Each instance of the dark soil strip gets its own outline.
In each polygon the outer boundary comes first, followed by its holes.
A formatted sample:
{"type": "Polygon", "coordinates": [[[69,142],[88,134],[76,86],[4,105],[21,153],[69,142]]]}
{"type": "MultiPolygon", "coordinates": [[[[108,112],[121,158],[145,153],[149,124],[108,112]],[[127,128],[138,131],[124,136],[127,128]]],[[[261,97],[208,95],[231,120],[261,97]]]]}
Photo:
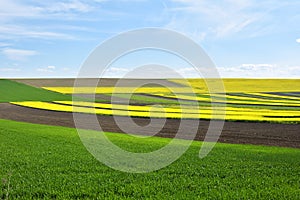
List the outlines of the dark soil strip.
{"type": "Polygon", "coordinates": [[[289,97],[300,97],[300,93],[299,92],[289,93],[282,93],[278,92],[276,93],[267,93],[265,94],[270,94],[275,95],[273,94],[277,95],[289,97]]]}
{"type": "MultiPolygon", "coordinates": [[[[232,96],[245,97],[256,98],[266,100],[279,100],[277,101],[287,100],[286,98],[282,97],[278,96],[280,97],[272,97],[262,96],[249,94],[241,93],[231,93],[228,95],[232,96]]],[[[230,96],[229,98],[231,98],[230,96]]]]}
{"type": "MultiPolygon", "coordinates": [[[[274,105],[270,105],[264,104],[265,105],[259,104],[247,104],[247,101],[244,102],[246,103],[240,103],[220,102],[216,101],[213,103],[221,105],[235,105],[236,107],[241,106],[247,106],[264,107],[274,107],[274,105]]],[[[211,104],[211,101],[201,101],[185,99],[180,99],[180,102],[189,102],[200,103],[204,103],[211,104]]],[[[175,98],[171,97],[158,96],[150,94],[144,94],[145,96],[161,98],[162,99],[170,100],[174,99],[176,100],[175,98]]],[[[288,105],[277,105],[275,106],[279,108],[281,107],[298,108],[300,107],[300,106],[288,105]]]]}
{"type": "MultiPolygon", "coordinates": [[[[186,87],[182,85],[177,83],[162,79],[122,79],[119,81],[121,79],[108,78],[101,78],[100,83],[99,81],[98,86],[107,87],[112,87],[116,85],[117,84],[119,84],[119,86],[128,87],[135,87],[139,85],[141,86],[143,85],[151,87],[151,86],[156,87],[162,87],[160,86],[169,87],[186,87]]],[[[61,79],[11,79],[11,80],[37,87],[73,87],[75,80],[74,78],[63,78],[61,79]]],[[[87,79],[81,79],[76,83],[80,83],[82,87],[83,86],[94,86],[98,81],[98,79],[90,78],[87,79]]]]}
{"type": "MultiPolygon", "coordinates": [[[[291,147],[300,148],[300,124],[282,124],[260,123],[238,122],[225,122],[225,124],[219,141],[227,143],[252,144],[291,147]]],[[[72,113],[57,112],[34,109],[18,106],[7,103],[2,103],[0,106],[0,118],[18,121],[42,124],[62,126],[71,127],[75,127],[72,113]]],[[[175,119],[168,119],[160,132],[156,136],[173,138],[177,132],[181,120],[175,119]]],[[[104,116],[98,115],[98,120],[103,130],[113,132],[123,132],[116,123],[113,116],[104,116]]],[[[127,129],[132,130],[129,132],[137,134],[148,135],[147,128],[135,128],[128,123],[127,121],[130,117],[117,117],[120,123],[125,124],[127,129]]],[[[94,115],[84,114],[79,114],[83,117],[82,125],[78,128],[97,130],[98,126],[91,123],[94,115]]],[[[202,121],[201,119],[196,138],[196,140],[203,140],[208,128],[209,121],[202,121]]],[[[149,124],[150,120],[145,118],[132,118],[139,126],[145,126],[149,124]]],[[[193,120],[183,120],[186,127],[191,127],[199,121],[193,120]]],[[[161,119],[153,119],[154,128],[159,127],[162,121],[161,119]]],[[[189,130],[190,129],[186,128],[186,134],[181,137],[190,140],[189,130]]]]}

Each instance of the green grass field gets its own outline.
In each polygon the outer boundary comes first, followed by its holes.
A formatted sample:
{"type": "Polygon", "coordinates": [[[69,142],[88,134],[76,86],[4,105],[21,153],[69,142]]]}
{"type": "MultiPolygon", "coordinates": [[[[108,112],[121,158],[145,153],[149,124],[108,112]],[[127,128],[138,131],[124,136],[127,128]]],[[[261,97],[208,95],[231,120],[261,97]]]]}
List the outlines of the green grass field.
{"type": "MultiPolygon", "coordinates": [[[[152,198],[159,199],[300,199],[300,166],[300,150],[298,149],[245,145],[218,144],[206,158],[199,160],[198,155],[201,144],[200,142],[194,142],[187,152],[178,160],[169,166],[158,171],[146,174],[130,174],[116,171],[100,163],[90,155],[80,141],[75,129],[15,122],[0,119],[0,149],[1,153],[0,160],[1,166],[0,170],[1,184],[0,197],[13,199],[17,198],[26,199],[32,198],[49,199],[77,199],[81,198],[98,199],[106,198],[111,199],[148,199],[152,198]]],[[[160,138],[138,139],[122,134],[106,133],[112,141],[122,147],[135,152],[143,152],[158,148],[168,143],[169,139],[160,138]]]]}
{"type": "Polygon", "coordinates": [[[44,101],[65,100],[71,100],[72,96],[54,92],[42,89],[43,88],[38,88],[27,85],[13,81],[9,80],[1,80],[0,78],[0,102],[22,101],[44,101]]]}

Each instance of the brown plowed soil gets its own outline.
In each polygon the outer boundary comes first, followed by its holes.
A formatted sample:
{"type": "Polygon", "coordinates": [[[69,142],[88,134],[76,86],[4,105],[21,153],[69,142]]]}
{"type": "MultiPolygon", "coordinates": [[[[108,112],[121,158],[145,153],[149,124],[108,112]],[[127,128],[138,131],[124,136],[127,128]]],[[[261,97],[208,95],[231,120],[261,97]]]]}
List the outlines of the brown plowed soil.
{"type": "MultiPolygon", "coordinates": [[[[83,86],[87,87],[90,86],[94,86],[98,83],[98,86],[107,87],[112,87],[116,85],[117,84],[119,84],[119,86],[128,87],[133,87],[142,86],[144,85],[150,87],[159,87],[163,86],[168,87],[184,87],[183,85],[177,84],[177,83],[162,79],[127,79],[105,78],[101,78],[99,82],[98,81],[98,79],[90,78],[87,79],[78,79],[77,81],[77,85],[79,82],[80,86],[83,86]]],[[[73,78],[63,78],[61,79],[11,79],[11,80],[29,85],[36,87],[70,87],[74,86],[75,79],[73,78]]]]}
{"type": "MultiPolygon", "coordinates": [[[[230,143],[267,145],[300,148],[300,124],[279,124],[259,123],[237,122],[226,122],[219,140],[221,142],[230,143]]],[[[4,119],[41,124],[53,125],[71,127],[75,127],[72,113],[57,112],[34,109],[18,106],[7,103],[0,103],[0,118],[4,119]]],[[[184,120],[185,127],[183,127],[184,133],[180,138],[191,139],[188,131],[189,131],[188,127],[193,127],[192,125],[199,123],[198,131],[195,140],[203,140],[208,128],[209,121],[184,120]]],[[[131,133],[146,135],[151,134],[146,131],[149,130],[155,130],[160,127],[160,125],[164,121],[161,119],[155,119],[150,123],[154,126],[150,129],[146,128],[136,128],[126,121],[130,118],[128,117],[117,117],[118,121],[126,125],[126,129],[129,129],[131,133]]],[[[177,119],[167,119],[161,131],[156,136],[165,137],[173,138],[177,132],[179,125],[181,121],[177,119]]],[[[104,116],[98,115],[98,120],[103,130],[111,132],[123,132],[116,123],[113,116],[104,116]]],[[[80,114],[84,119],[79,128],[98,130],[98,127],[92,124],[91,123],[93,116],[86,114],[80,114]]],[[[131,118],[133,121],[142,126],[146,126],[151,120],[144,118],[131,118]]]]}

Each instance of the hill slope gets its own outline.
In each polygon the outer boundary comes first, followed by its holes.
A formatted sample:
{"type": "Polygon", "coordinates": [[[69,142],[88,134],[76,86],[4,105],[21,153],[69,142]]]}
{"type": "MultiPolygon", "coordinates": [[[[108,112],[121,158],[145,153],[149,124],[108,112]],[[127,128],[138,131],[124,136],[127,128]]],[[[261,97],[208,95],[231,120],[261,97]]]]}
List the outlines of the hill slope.
{"type": "Polygon", "coordinates": [[[66,100],[71,100],[73,96],[67,95],[66,95],[46,90],[41,88],[37,88],[21,83],[15,82],[15,81],[0,79],[0,102],[22,101],[45,101],[66,100]]]}

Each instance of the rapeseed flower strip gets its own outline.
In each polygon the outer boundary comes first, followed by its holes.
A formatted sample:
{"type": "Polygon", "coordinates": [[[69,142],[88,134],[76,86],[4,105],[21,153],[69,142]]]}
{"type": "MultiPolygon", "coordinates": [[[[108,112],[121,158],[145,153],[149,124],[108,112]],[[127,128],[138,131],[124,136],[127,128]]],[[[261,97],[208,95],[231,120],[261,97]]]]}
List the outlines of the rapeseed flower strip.
{"type": "Polygon", "coordinates": [[[166,107],[148,106],[128,105],[117,104],[97,103],[90,102],[72,101],[53,101],[56,103],[64,104],[68,105],[81,106],[89,107],[102,108],[108,109],[125,110],[135,111],[160,112],[180,113],[190,113],[199,114],[199,109],[196,109],[184,107],[183,108],[177,107],[178,108],[170,107],[166,107]]]}
{"type": "MultiPolygon", "coordinates": [[[[247,102],[246,98],[245,100],[223,100],[219,99],[202,97],[185,95],[179,94],[175,96],[176,95],[162,94],[157,94],[155,95],[159,96],[176,99],[189,100],[203,102],[212,102],[212,99],[214,103],[224,103],[239,104],[246,105],[244,104],[255,105],[262,105],[283,106],[292,106],[299,107],[300,105],[300,103],[290,103],[282,102],[284,103],[277,102],[273,102],[268,100],[266,101],[251,101],[249,98],[247,102]]],[[[221,94],[220,97],[223,97],[221,94]]],[[[215,97],[217,97],[216,95],[215,97]]]]}
{"type": "MultiPolygon", "coordinates": [[[[54,111],[73,112],[92,113],[92,114],[96,113],[96,109],[94,108],[72,107],[74,106],[56,104],[47,102],[33,101],[26,101],[24,102],[10,102],[13,104],[28,107],[41,109],[54,111]]],[[[112,111],[103,109],[103,114],[107,114],[111,115],[112,113],[112,111]]]]}
{"type": "MultiPolygon", "coordinates": [[[[159,112],[139,111],[123,110],[119,110],[103,109],[99,108],[81,107],[69,105],[62,105],[53,103],[34,101],[29,101],[25,102],[10,102],[13,104],[28,107],[41,109],[55,111],[72,112],[87,113],[94,114],[115,115],[125,116],[144,117],[155,117],[162,118],[160,117],[173,118],[187,118],[185,117],[192,118],[199,118],[201,114],[197,113],[177,113],[159,112]]],[[[206,117],[208,118],[210,116],[209,113],[206,117]]]]}
{"type": "Polygon", "coordinates": [[[66,105],[85,106],[99,108],[113,109],[122,110],[136,111],[155,112],[179,113],[192,114],[209,114],[222,115],[226,113],[228,115],[257,115],[261,117],[262,113],[266,116],[279,116],[283,117],[300,116],[300,111],[294,111],[272,110],[268,109],[244,108],[236,108],[224,107],[216,108],[208,107],[204,108],[198,107],[199,108],[187,107],[188,106],[181,108],[161,107],[141,106],[137,106],[114,104],[93,103],[89,102],[56,101],[57,103],[68,104],[66,105]]]}
{"type": "MultiPolygon", "coordinates": [[[[181,113],[157,112],[142,111],[120,110],[116,110],[96,108],[84,107],[80,107],[68,105],[62,105],[53,103],[41,102],[34,102],[31,101],[27,102],[11,102],[14,104],[29,107],[48,110],[70,112],[75,112],[96,114],[109,115],[129,116],[136,117],[141,117],[172,118],[181,118],[200,119],[198,118],[205,119],[219,119],[221,120],[225,117],[222,115],[206,113],[202,113],[203,110],[200,110],[200,114],[196,113],[181,113]]],[[[270,114],[261,112],[257,113],[253,112],[243,112],[234,111],[226,113],[225,120],[234,120],[255,121],[259,121],[282,122],[300,122],[300,115],[290,115],[286,118],[284,118],[283,114],[271,113],[270,114]]]]}

